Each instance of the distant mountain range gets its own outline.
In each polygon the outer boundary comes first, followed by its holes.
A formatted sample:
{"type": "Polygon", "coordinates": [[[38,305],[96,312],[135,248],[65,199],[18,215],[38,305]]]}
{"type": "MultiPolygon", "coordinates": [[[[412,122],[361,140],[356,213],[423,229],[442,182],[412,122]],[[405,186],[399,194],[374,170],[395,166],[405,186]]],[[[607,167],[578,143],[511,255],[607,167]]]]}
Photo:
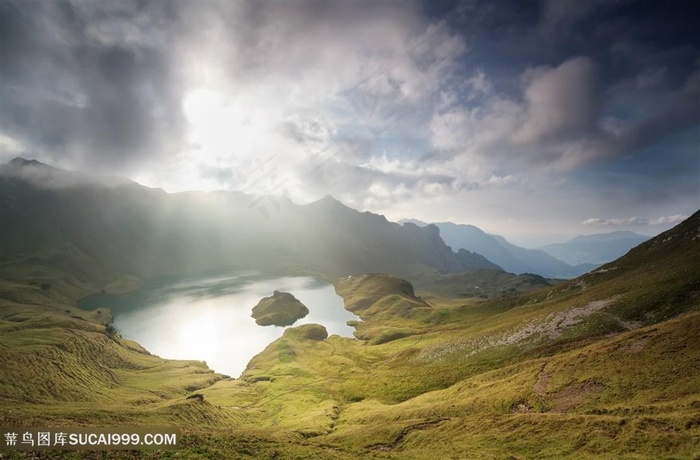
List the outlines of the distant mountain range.
{"type": "Polygon", "coordinates": [[[428,224],[418,221],[390,222],[383,216],[351,209],[330,196],[308,205],[297,205],[285,199],[248,195],[237,192],[188,192],[169,194],[160,189],[149,188],[120,177],[96,176],[67,171],[32,160],[17,158],[0,167],[0,253],[2,259],[41,254],[62,266],[84,265],[89,261],[90,269],[85,272],[114,271],[140,277],[233,268],[288,272],[312,271],[334,276],[373,272],[387,272],[408,278],[425,276],[426,268],[445,274],[475,269],[504,270],[515,274],[532,273],[549,278],[568,278],[577,276],[619,256],[646,238],[629,232],[578,237],[566,243],[546,246],[541,250],[525,249],[511,244],[502,237],[488,234],[474,226],[449,223],[428,224]]]}
{"type": "MultiPolygon", "coordinates": [[[[453,249],[465,249],[479,253],[505,270],[516,274],[533,273],[549,278],[570,278],[578,276],[619,257],[638,244],[649,238],[630,232],[616,232],[597,235],[579,236],[566,243],[548,245],[540,249],[527,249],[512,244],[501,236],[489,234],[475,226],[442,222],[432,224],[439,228],[442,239],[453,249]]],[[[419,225],[425,226],[429,224],[413,219],[399,221],[404,224],[419,225]]]]}
{"type": "Polygon", "coordinates": [[[247,195],[236,192],[187,192],[171,194],[137,184],[126,179],[85,175],[52,167],[33,160],[17,158],[0,168],[0,259],[9,260],[20,258],[73,271],[76,267],[87,276],[102,271],[123,273],[142,278],[161,275],[224,269],[252,269],[289,273],[310,271],[335,276],[374,272],[386,272],[405,276],[428,267],[443,273],[453,273],[476,268],[501,269],[482,256],[464,249],[453,252],[440,237],[436,226],[401,225],[387,221],[383,216],[351,209],[329,196],[309,205],[296,205],[287,200],[247,195]]]}
{"type": "Polygon", "coordinates": [[[608,233],[578,236],[564,243],[550,244],[539,248],[560,260],[572,265],[588,263],[599,264],[605,263],[623,256],[632,248],[648,240],[650,237],[627,231],[618,231],[608,233]]]}
{"type": "MultiPolygon", "coordinates": [[[[536,275],[513,275],[493,268],[435,274],[434,264],[450,270],[483,257],[451,251],[439,236],[438,226],[394,225],[377,215],[353,211],[329,197],[305,207],[281,202],[266,215],[257,209],[255,197],[226,193],[169,194],[120,180],[104,186],[102,179],[48,169],[41,165],[18,163],[0,167],[0,403],[0,418],[16,424],[29,419],[36,426],[165,426],[188,430],[188,441],[177,450],[184,458],[201,457],[201,451],[222,458],[296,458],[509,458],[514,451],[538,458],[565,458],[574,452],[581,458],[688,458],[697,451],[697,366],[700,354],[700,213],[631,250],[624,256],[574,280],[554,283],[536,275]],[[405,279],[374,273],[333,279],[336,291],[361,321],[351,322],[358,340],[329,334],[322,325],[308,324],[287,331],[255,356],[238,379],[227,378],[196,359],[166,361],[115,331],[107,308],[80,309],[75,300],[100,289],[116,294],[137,288],[113,270],[153,275],[216,266],[283,269],[323,267],[339,270],[417,265],[424,271],[418,291],[405,279]]],[[[189,340],[206,342],[209,329],[196,327],[189,340]]],[[[222,356],[238,350],[220,349],[222,356]]]]}

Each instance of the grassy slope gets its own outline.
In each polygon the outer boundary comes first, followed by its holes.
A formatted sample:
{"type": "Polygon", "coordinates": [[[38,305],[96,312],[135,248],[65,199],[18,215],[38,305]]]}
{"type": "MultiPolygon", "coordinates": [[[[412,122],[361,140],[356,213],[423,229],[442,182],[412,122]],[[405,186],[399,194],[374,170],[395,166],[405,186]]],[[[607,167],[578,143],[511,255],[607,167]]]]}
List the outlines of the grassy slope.
{"type": "Polygon", "coordinates": [[[557,283],[560,280],[547,280],[539,275],[529,274],[517,275],[499,270],[491,269],[473,269],[458,273],[448,274],[440,273],[433,269],[423,268],[414,270],[409,278],[414,284],[418,290],[423,290],[451,298],[489,298],[507,296],[515,296],[529,293],[557,283]]]}
{"type": "Polygon", "coordinates": [[[112,318],[108,309],[85,311],[74,306],[78,298],[91,292],[123,292],[138,286],[136,278],[105,272],[92,260],[71,247],[0,264],[0,393],[0,425],[47,423],[89,424],[157,420],[177,420],[179,416],[171,407],[181,403],[191,391],[209,385],[224,377],[208,369],[202,362],[165,360],[151,354],[135,343],[109,333],[106,326],[112,318]]]}
{"type": "Polygon", "coordinates": [[[337,287],[349,308],[362,316],[361,334],[376,328],[412,328],[413,335],[388,341],[353,342],[334,336],[320,344],[283,337],[254,359],[235,389],[226,382],[215,384],[212,396],[223,404],[245,394],[252,402],[248,407],[276,430],[289,430],[311,437],[316,442],[397,454],[399,458],[450,458],[521,457],[530,458],[607,458],[611,455],[632,458],[691,458],[700,453],[699,433],[700,381],[694,371],[700,367],[700,277],[699,240],[682,232],[697,232],[697,223],[637,250],[590,275],[524,297],[483,302],[425,304],[393,277],[370,276],[339,280],[337,287]]]}
{"type": "MultiPolygon", "coordinates": [[[[174,424],[186,429],[185,448],[168,453],[139,453],[141,458],[546,458],[694,458],[700,456],[700,382],[695,371],[700,367],[700,243],[696,221],[653,241],[591,274],[523,297],[488,300],[449,300],[431,295],[416,296],[411,286],[394,277],[371,275],[339,280],[336,285],[348,308],[363,317],[357,333],[363,342],[334,336],[318,341],[290,331],[253,359],[241,380],[222,379],[198,362],[167,361],[147,354],[138,345],[107,335],[99,313],[78,311],[71,302],[79,291],[104,289],[117,276],[80,280],[57,269],[39,276],[36,267],[20,262],[13,271],[0,269],[5,294],[0,325],[0,424],[174,424]],[[63,280],[64,288],[42,289],[40,279],[63,280]],[[204,402],[184,399],[193,390],[204,395],[204,402]]],[[[129,454],[111,453],[105,458],[129,458],[129,454]]],[[[32,458],[19,452],[9,458],[32,458]]]]}

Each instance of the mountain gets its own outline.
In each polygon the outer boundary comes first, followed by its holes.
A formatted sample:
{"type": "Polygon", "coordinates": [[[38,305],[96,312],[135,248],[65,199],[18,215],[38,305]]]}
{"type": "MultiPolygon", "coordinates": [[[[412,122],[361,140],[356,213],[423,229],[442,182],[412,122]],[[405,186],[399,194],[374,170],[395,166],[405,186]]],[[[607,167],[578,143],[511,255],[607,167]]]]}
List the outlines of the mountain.
{"type": "Polygon", "coordinates": [[[395,453],[399,458],[511,458],[514,451],[526,458],[693,458],[697,450],[697,407],[700,397],[696,371],[700,356],[700,211],[683,224],[633,249],[625,256],[583,276],[519,297],[456,303],[417,297],[411,288],[393,277],[370,275],[339,280],[335,286],[348,308],[358,312],[363,320],[358,335],[363,342],[327,339],[325,347],[284,336],[253,359],[241,378],[255,388],[218,384],[201,392],[222,402],[256,396],[262,403],[274,399],[278,405],[273,422],[322,446],[346,447],[350,451],[395,453]],[[311,407],[325,407],[298,423],[311,407]]]}
{"type": "Polygon", "coordinates": [[[431,224],[417,219],[410,218],[408,219],[402,219],[397,222],[398,223],[402,225],[409,223],[422,227],[424,227],[431,224]]]}
{"type": "Polygon", "coordinates": [[[587,263],[575,265],[570,265],[551,256],[544,251],[535,249],[528,249],[517,246],[510,243],[503,237],[496,235],[491,236],[519,262],[524,264],[530,268],[529,272],[552,278],[573,278],[596,268],[598,264],[587,263]]]}
{"type": "Polygon", "coordinates": [[[442,239],[453,249],[463,249],[475,252],[482,255],[490,261],[498,265],[507,271],[515,274],[532,273],[549,278],[571,278],[584,273],[596,267],[596,264],[583,264],[572,266],[555,258],[544,251],[540,250],[522,248],[510,243],[504,238],[500,236],[488,234],[475,226],[443,222],[432,224],[439,228],[442,239]]]}
{"type": "Polygon", "coordinates": [[[456,273],[444,274],[426,270],[422,273],[416,273],[411,277],[416,288],[428,291],[446,298],[459,299],[478,298],[482,299],[517,296],[535,291],[556,284],[552,281],[531,273],[525,273],[518,275],[501,270],[485,269],[474,269],[456,273]]]}
{"type": "Polygon", "coordinates": [[[588,263],[597,264],[603,264],[618,258],[625,254],[632,248],[649,239],[650,237],[627,231],[617,231],[608,233],[578,236],[564,243],[550,244],[539,248],[552,256],[560,260],[573,265],[588,263]]]}
{"type": "Polygon", "coordinates": [[[473,268],[501,268],[481,257],[468,251],[453,252],[442,240],[436,227],[401,226],[387,221],[383,216],[351,209],[329,196],[303,207],[277,198],[250,196],[235,192],[187,192],[170,194],[123,179],[84,175],[55,168],[32,160],[15,159],[0,168],[0,256],[4,259],[18,258],[32,253],[36,263],[51,263],[66,269],[77,264],[78,259],[89,259],[94,268],[84,275],[89,277],[98,272],[116,272],[141,278],[166,274],[197,272],[220,269],[253,269],[288,272],[314,271],[333,276],[370,272],[388,272],[407,275],[418,267],[430,267],[446,274],[473,268]]]}
{"type": "MultiPolygon", "coordinates": [[[[250,266],[260,250],[261,266],[288,270],[314,266],[347,270],[378,266],[417,263],[425,272],[459,266],[459,256],[440,243],[437,227],[388,225],[383,217],[351,210],[330,197],[304,207],[281,201],[265,216],[250,197],[228,193],[169,194],[127,182],[108,187],[89,181],[56,190],[6,174],[0,175],[0,426],[69,427],[143,426],[179,428],[178,458],[366,459],[505,458],[549,459],[572,458],[696,458],[698,452],[700,389],[697,375],[700,347],[700,211],[674,228],[633,248],[626,255],[577,278],[549,286],[549,281],[532,275],[516,277],[492,270],[442,274],[431,281],[446,294],[483,289],[505,274],[517,291],[518,283],[541,286],[523,295],[488,299],[446,298],[418,289],[407,280],[384,274],[360,274],[332,279],[338,294],[361,321],[353,322],[357,339],[332,335],[316,324],[289,329],[252,359],[238,380],[216,373],[201,361],[161,359],[109,327],[110,312],[102,307],[88,312],[77,307],[76,299],[102,288],[111,294],[134,288],[133,279],[116,269],[139,275],[223,263],[250,266]],[[371,240],[368,227],[380,232],[371,240]]],[[[68,452],[37,447],[37,451],[3,451],[3,458],[96,458],[92,451],[68,452]]],[[[168,458],[158,450],[111,450],[108,458],[168,458]]],[[[33,163],[19,168],[44,168],[33,163]]]]}

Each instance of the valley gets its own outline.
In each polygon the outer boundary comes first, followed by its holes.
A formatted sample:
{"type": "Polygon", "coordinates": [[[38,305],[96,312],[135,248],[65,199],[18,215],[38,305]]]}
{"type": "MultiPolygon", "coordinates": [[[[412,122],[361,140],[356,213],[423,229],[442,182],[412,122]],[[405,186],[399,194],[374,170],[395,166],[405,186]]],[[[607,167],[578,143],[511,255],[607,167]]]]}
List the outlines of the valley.
{"type": "Polygon", "coordinates": [[[700,1],[442,0],[0,1],[0,460],[700,460],[700,44],[698,32],[700,1]]]}
{"type": "MultiPolygon", "coordinates": [[[[111,451],[98,458],[434,459],[439,458],[695,458],[700,451],[700,381],[697,377],[700,355],[700,212],[680,225],[636,247],[622,257],[573,280],[550,280],[534,275],[511,275],[488,267],[466,270],[451,265],[462,259],[443,245],[436,230],[408,228],[413,251],[392,253],[401,275],[359,248],[384,248],[383,229],[400,230],[378,216],[365,216],[328,200],[300,211],[308,223],[321,220],[313,240],[298,261],[275,245],[257,266],[238,256],[229,268],[263,271],[270,260],[279,260],[275,276],[297,276],[267,283],[268,293],[311,275],[328,279],[353,320],[354,339],[314,324],[295,325],[264,341],[239,375],[230,376],[195,351],[206,344],[207,332],[188,340],[192,359],[169,360],[120,333],[118,305],[112,314],[99,302],[78,301],[89,295],[138,293],[159,275],[192,277],[203,258],[194,264],[173,264],[191,254],[208,252],[208,238],[188,240],[173,233],[179,245],[110,257],[121,232],[132,232],[129,241],[147,241],[155,223],[129,226],[135,217],[104,214],[113,207],[79,206],[84,221],[96,223],[109,216],[110,227],[86,235],[84,228],[65,226],[64,215],[43,213],[47,226],[42,237],[4,247],[0,275],[0,426],[177,426],[182,432],[181,447],[172,451],[111,451]],[[339,231],[343,218],[358,226],[351,239],[330,238],[329,227],[339,231]],[[376,226],[375,231],[363,233],[363,225],[376,226]],[[148,260],[146,272],[136,259],[148,260]]],[[[215,277],[196,283],[174,282],[163,291],[207,298],[237,286],[215,277]]],[[[4,216],[13,218],[14,226],[2,226],[5,238],[21,242],[19,223],[25,218],[3,205],[4,216]]],[[[87,451],[42,451],[39,458],[97,458],[87,451]]],[[[18,199],[16,182],[2,182],[2,202],[18,199]]],[[[38,192],[69,203],[75,196],[24,188],[28,200],[38,192]]],[[[3,458],[32,459],[32,452],[2,452],[3,458]]],[[[265,248],[258,234],[226,254],[252,244],[265,248]]],[[[236,344],[213,345],[214,352],[226,356],[236,344]]],[[[250,309],[261,297],[255,293],[243,310],[249,322],[250,309]]],[[[128,187],[141,200],[154,192],[128,187]]],[[[226,265],[224,258],[214,258],[210,271],[226,265]]],[[[261,221],[259,233],[274,231],[261,221]]],[[[313,302],[298,296],[313,312],[313,302]]]]}
{"type": "Polygon", "coordinates": [[[353,329],[345,323],[358,318],[343,308],[342,298],[338,297],[332,285],[321,278],[309,277],[270,277],[254,272],[210,274],[206,276],[168,277],[148,281],[138,290],[130,294],[116,295],[97,294],[81,299],[77,305],[84,310],[110,310],[112,317],[111,326],[122,336],[136,341],[153,353],[165,358],[201,360],[220,373],[238,377],[250,359],[283,334],[283,328],[258,325],[250,312],[262,297],[271,295],[277,289],[288,290],[310,308],[305,316],[284,326],[318,323],[323,325],[330,333],[352,338],[353,329]]]}

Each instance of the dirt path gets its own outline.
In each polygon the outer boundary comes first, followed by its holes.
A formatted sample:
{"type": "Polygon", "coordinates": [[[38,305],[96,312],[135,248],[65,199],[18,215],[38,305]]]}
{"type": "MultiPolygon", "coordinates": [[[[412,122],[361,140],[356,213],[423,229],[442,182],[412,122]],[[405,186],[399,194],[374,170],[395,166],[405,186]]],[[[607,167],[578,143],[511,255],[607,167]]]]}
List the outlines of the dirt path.
{"type": "Polygon", "coordinates": [[[550,377],[546,370],[547,362],[543,363],[541,368],[537,375],[535,384],[533,386],[533,392],[536,396],[540,397],[544,396],[546,392],[546,388],[549,381],[550,377]]]}
{"type": "Polygon", "coordinates": [[[413,431],[426,429],[440,424],[449,419],[447,418],[444,418],[435,420],[423,422],[406,427],[402,431],[391,443],[380,443],[367,446],[368,449],[383,451],[393,451],[403,440],[407,435],[413,431]]]}

